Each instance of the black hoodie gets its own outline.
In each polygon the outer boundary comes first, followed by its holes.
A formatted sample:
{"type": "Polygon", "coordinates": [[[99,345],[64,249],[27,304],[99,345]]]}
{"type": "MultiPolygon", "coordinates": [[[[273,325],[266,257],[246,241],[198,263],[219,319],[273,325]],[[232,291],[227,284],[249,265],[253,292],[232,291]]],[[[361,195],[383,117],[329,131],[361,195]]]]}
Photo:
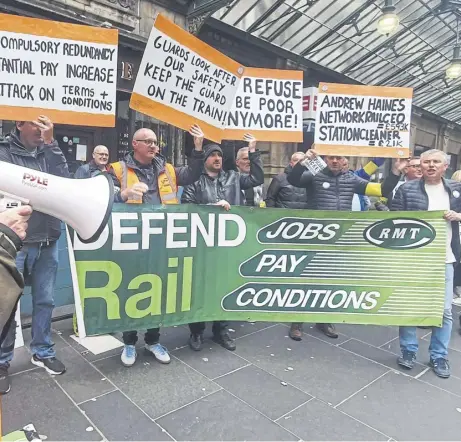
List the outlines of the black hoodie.
{"type": "MultiPolygon", "coordinates": [[[[67,164],[66,159],[55,140],[49,145],[42,145],[38,147],[35,155],[28,151],[21,142],[17,130],[15,130],[4,139],[0,140],[0,161],[5,162],[59,176],[69,178],[70,176],[67,164]]],[[[51,242],[59,240],[61,232],[61,221],[55,218],[37,211],[33,211],[28,223],[27,236],[23,243],[30,243],[51,242]]]]}

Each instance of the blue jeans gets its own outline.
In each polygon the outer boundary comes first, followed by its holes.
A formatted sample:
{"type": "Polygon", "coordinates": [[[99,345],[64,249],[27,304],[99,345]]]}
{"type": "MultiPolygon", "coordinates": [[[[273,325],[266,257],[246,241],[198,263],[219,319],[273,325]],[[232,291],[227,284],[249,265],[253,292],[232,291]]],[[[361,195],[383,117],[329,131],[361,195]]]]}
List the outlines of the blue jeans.
{"type": "MultiPolygon", "coordinates": [[[[52,242],[48,246],[44,243],[38,244],[26,244],[18,254],[16,260],[16,264],[19,271],[23,274],[27,285],[31,285],[32,301],[33,307],[31,332],[32,336],[31,347],[32,353],[43,359],[55,357],[54,344],[51,339],[51,321],[54,304],[53,296],[58,267],[58,247],[57,242],[52,242]]],[[[8,366],[13,357],[15,340],[16,324],[13,320],[0,349],[0,366],[8,366]]]]}
{"type": "MultiPolygon", "coordinates": [[[[446,264],[445,285],[445,302],[442,327],[433,327],[429,349],[431,359],[443,358],[447,360],[449,342],[450,342],[452,326],[452,312],[453,290],[454,267],[453,264],[446,264]]],[[[416,327],[399,327],[400,345],[401,351],[406,350],[416,353],[418,349],[418,340],[416,332],[416,327]]]]}

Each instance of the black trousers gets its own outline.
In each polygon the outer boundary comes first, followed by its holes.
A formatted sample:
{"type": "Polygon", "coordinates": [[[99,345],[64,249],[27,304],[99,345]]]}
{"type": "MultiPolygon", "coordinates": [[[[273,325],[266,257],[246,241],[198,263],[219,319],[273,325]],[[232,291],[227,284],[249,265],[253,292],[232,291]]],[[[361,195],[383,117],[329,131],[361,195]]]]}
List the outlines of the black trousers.
{"type": "MultiPolygon", "coordinates": [[[[153,329],[148,329],[144,336],[145,343],[148,345],[153,345],[159,342],[160,332],[158,327],[153,329]]],[[[123,333],[123,341],[125,345],[136,345],[138,338],[138,331],[128,331],[123,333]]]]}
{"type": "MultiPolygon", "coordinates": [[[[221,335],[222,333],[226,332],[226,331],[228,327],[228,323],[225,321],[214,321],[213,323],[212,330],[213,334],[217,336],[221,335]]],[[[189,324],[189,327],[192,334],[203,334],[204,331],[206,327],[206,323],[204,322],[196,322],[198,323],[193,323],[189,324]]]]}

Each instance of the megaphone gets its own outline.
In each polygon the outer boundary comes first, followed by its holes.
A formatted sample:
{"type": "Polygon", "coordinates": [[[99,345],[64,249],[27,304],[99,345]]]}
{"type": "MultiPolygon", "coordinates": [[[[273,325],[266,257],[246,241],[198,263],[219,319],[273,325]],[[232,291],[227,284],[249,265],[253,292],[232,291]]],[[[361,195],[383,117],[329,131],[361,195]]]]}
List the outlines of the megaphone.
{"type": "Polygon", "coordinates": [[[105,173],[92,178],[84,179],[77,179],[64,178],[28,168],[0,161],[0,192],[6,200],[19,201],[24,204],[30,204],[34,210],[56,217],[70,226],[75,230],[83,243],[91,243],[98,239],[107,223],[111,213],[114,199],[114,186],[111,178],[105,173]]]}

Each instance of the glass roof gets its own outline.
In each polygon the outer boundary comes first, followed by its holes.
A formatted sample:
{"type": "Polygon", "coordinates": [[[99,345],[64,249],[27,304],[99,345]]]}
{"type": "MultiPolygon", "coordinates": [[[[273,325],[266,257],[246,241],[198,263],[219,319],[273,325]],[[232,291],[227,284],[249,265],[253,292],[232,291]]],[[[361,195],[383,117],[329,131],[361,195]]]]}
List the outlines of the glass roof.
{"type": "Polygon", "coordinates": [[[450,80],[445,78],[445,70],[450,63],[457,34],[457,19],[455,13],[442,7],[448,0],[393,0],[400,19],[399,29],[391,36],[380,35],[376,29],[376,22],[382,13],[385,0],[233,0],[229,5],[217,11],[213,17],[235,27],[325,67],[341,73],[364,84],[410,87],[414,88],[414,104],[458,124],[461,124],[461,78],[450,80]]]}

